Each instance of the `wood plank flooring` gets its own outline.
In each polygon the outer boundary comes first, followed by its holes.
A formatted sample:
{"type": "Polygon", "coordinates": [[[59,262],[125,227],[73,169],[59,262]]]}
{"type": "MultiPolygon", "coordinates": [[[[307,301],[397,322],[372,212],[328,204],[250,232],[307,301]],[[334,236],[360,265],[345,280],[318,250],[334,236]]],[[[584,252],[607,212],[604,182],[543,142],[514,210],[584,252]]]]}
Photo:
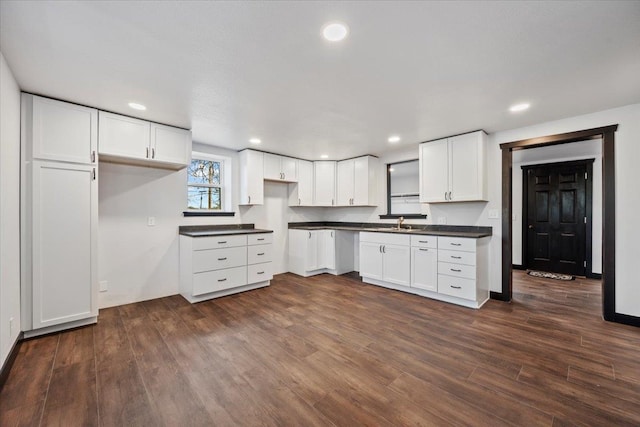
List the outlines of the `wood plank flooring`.
{"type": "Polygon", "coordinates": [[[364,284],[353,277],[323,275],[306,279],[290,274],[276,275],[270,287],[193,305],[176,296],[101,310],[98,324],[24,342],[0,397],[0,425],[127,426],[324,426],[485,425],[489,426],[640,425],[640,329],[601,321],[600,282],[585,279],[568,282],[532,278],[517,270],[514,274],[514,301],[510,304],[490,300],[481,310],[473,310],[364,284]]]}

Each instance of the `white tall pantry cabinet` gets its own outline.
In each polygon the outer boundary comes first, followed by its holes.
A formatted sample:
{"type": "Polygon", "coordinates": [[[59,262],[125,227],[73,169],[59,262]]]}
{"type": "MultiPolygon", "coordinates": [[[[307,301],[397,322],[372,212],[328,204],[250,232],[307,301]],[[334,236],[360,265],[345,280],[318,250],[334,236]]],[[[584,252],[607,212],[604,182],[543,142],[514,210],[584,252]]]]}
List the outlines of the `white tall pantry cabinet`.
{"type": "Polygon", "coordinates": [[[22,171],[23,189],[21,197],[22,223],[22,325],[27,337],[96,322],[98,312],[97,287],[97,162],[98,110],[27,94],[22,95],[22,171]]]}

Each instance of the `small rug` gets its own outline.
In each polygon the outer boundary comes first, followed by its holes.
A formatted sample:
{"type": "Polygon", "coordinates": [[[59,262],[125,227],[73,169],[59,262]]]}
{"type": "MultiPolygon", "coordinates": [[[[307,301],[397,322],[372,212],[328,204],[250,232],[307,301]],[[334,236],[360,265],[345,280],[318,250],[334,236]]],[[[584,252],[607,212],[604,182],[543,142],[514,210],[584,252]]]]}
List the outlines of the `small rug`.
{"type": "Polygon", "coordinates": [[[564,274],[546,272],[531,270],[526,273],[531,276],[545,278],[560,280],[566,281],[570,281],[575,279],[575,276],[564,274]]]}

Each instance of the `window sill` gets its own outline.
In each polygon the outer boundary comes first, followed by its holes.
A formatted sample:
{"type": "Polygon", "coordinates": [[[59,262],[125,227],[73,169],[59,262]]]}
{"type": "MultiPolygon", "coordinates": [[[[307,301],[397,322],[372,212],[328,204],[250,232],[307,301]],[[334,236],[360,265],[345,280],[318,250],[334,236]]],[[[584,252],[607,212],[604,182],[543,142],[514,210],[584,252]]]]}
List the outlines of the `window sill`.
{"type": "Polygon", "coordinates": [[[404,219],[426,219],[428,215],[424,214],[385,214],[383,215],[379,215],[380,220],[381,219],[397,219],[401,217],[404,217],[404,219]]]}
{"type": "Polygon", "coordinates": [[[235,212],[208,211],[184,211],[183,214],[184,217],[230,217],[235,216],[235,212]]]}

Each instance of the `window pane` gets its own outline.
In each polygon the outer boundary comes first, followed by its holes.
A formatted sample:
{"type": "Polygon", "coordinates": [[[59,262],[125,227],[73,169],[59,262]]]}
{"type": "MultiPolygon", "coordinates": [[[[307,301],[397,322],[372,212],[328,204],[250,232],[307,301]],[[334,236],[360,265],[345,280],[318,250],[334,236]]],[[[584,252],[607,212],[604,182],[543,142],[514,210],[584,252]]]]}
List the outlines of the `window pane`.
{"type": "Polygon", "coordinates": [[[188,169],[188,184],[202,184],[221,185],[221,163],[216,161],[193,159],[188,169]]]}
{"type": "Polygon", "coordinates": [[[419,160],[414,161],[397,163],[388,165],[390,189],[388,188],[391,203],[388,214],[421,214],[421,206],[419,202],[419,160]]]}
{"type": "Polygon", "coordinates": [[[188,209],[198,209],[221,210],[221,189],[218,187],[202,187],[188,186],[188,209]]]}

